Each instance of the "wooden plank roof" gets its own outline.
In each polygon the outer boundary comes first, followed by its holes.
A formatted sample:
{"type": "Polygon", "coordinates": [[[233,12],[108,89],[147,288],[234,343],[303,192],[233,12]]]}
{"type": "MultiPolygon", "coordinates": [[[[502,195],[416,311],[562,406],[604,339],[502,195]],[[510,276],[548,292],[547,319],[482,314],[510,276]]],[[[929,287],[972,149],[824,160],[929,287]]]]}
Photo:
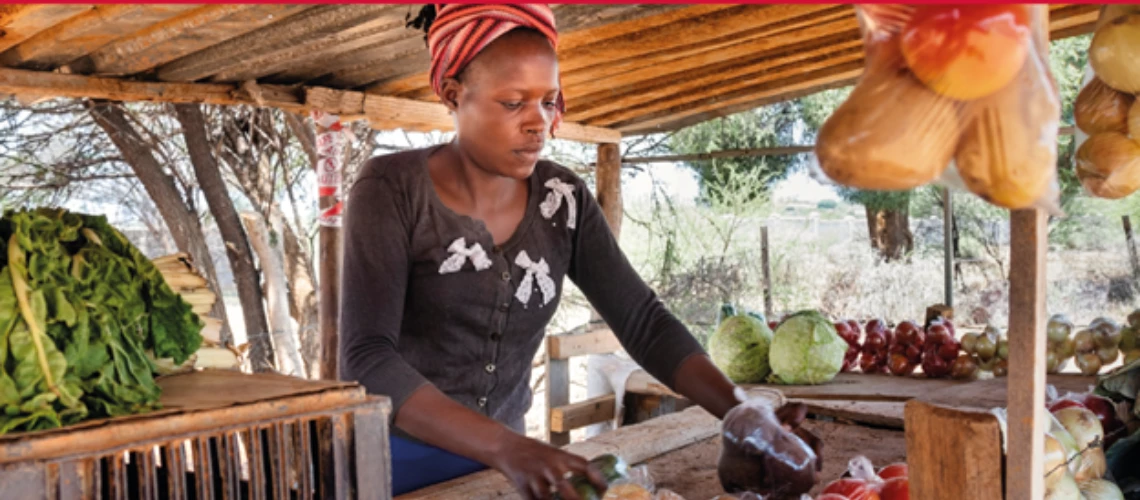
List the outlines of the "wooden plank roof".
{"type": "MultiPolygon", "coordinates": [[[[352,4],[348,5],[78,5],[26,4],[0,6],[0,92],[124,99],[264,104],[300,111],[315,104],[305,100],[318,98],[341,107],[334,112],[365,116],[379,126],[449,128],[450,120],[427,85],[428,56],[421,31],[405,28],[406,15],[418,12],[419,5],[352,4]]],[[[635,134],[672,130],[736,112],[855,82],[862,69],[861,43],[853,7],[848,5],[554,5],[561,34],[559,51],[571,131],[609,140],[600,128],[635,134]]],[[[1097,16],[1098,5],[1050,5],[1053,39],[1091,32],[1097,16]]]]}

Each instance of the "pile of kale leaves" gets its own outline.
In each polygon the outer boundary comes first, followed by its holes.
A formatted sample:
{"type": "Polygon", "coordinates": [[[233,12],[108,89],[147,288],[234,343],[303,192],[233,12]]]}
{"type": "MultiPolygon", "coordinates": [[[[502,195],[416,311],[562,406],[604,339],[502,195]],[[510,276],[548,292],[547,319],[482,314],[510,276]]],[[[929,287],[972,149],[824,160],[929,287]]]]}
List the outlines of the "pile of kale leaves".
{"type": "Polygon", "coordinates": [[[155,359],[170,358],[179,365],[200,347],[202,323],[187,303],[168,286],[158,269],[102,216],[90,216],[57,209],[44,208],[6,212],[0,220],[0,434],[57,428],[89,419],[135,414],[158,409],[160,390],[155,381],[155,359]]]}

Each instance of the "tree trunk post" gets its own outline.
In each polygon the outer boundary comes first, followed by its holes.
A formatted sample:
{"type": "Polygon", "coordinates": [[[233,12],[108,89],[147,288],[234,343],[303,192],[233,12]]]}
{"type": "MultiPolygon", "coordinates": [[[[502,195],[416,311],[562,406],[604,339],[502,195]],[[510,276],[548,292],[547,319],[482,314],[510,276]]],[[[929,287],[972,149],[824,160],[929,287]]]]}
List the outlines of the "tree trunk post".
{"type": "Polygon", "coordinates": [[[254,263],[253,253],[237,212],[230,197],[206,132],[205,118],[198,104],[174,104],[177,118],[180,123],[191,161],[197,180],[225,243],[226,253],[231,265],[241,302],[250,350],[250,360],[253,370],[257,372],[275,371],[276,367],[274,352],[266,317],[264,297],[260,285],[260,274],[254,263]]]}
{"type": "Polygon", "coordinates": [[[319,208],[319,254],[320,260],[318,277],[321,350],[320,371],[322,379],[333,380],[338,379],[338,333],[341,256],[341,221],[342,203],[341,196],[343,173],[343,130],[337,116],[314,110],[312,114],[316,131],[317,162],[315,166],[318,182],[319,208]]]}
{"type": "Polygon", "coordinates": [[[307,379],[305,365],[301,358],[298,340],[292,324],[292,318],[290,314],[286,273],[282,248],[279,239],[277,244],[272,244],[268,227],[260,213],[250,211],[241,214],[241,219],[254,251],[261,265],[269,324],[279,371],[284,374],[307,379]]]}
{"type": "Polygon", "coordinates": [[[1011,211],[1010,300],[1008,395],[1008,457],[1019,457],[1008,462],[1006,500],[1029,500],[1044,498],[1044,436],[1046,425],[1045,401],[1046,383],[1046,318],[1045,314],[1047,230],[1045,213],[1037,209],[1011,211]]]}
{"type": "Polygon", "coordinates": [[[953,308],[953,263],[955,258],[953,242],[953,223],[952,194],[949,188],[943,188],[944,248],[944,302],[946,306],[953,308]]]}
{"type": "Polygon", "coordinates": [[[761,226],[761,248],[762,268],[764,287],[764,298],[765,316],[770,320],[773,314],[773,303],[770,266],[769,245],[769,236],[768,225],[761,226]]]}
{"type": "MultiPolygon", "coordinates": [[[[190,255],[196,265],[203,273],[216,294],[220,297],[222,292],[214,263],[208,248],[197,214],[188,207],[172,178],[166,174],[153,153],[150,144],[134,129],[120,104],[107,102],[89,101],[88,111],[97,125],[104,130],[142,184],[149,197],[154,203],[174,241],[179,250],[190,255]]],[[[233,345],[232,331],[229,326],[224,300],[217,300],[208,315],[220,320],[223,326],[218,339],[224,344],[233,345]]]]}
{"type": "Polygon", "coordinates": [[[1135,247],[1131,223],[1129,215],[1122,215],[1122,223],[1126,239],[1126,243],[1129,255],[1134,280],[1140,280],[1140,258],[1135,247]]]}

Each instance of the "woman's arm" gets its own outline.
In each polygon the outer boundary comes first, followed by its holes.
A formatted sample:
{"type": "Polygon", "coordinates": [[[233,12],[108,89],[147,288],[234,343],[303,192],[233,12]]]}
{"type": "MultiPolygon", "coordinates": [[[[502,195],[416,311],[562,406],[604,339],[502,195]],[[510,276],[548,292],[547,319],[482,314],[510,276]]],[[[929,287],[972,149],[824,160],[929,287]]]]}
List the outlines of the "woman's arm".
{"type": "Polygon", "coordinates": [[[391,423],[410,435],[429,444],[495,468],[507,476],[527,498],[548,498],[552,486],[558,488],[566,499],[579,498],[564,477],[567,472],[586,474],[604,491],[604,481],[598,472],[590,469],[585,459],[515,433],[503,425],[456,402],[440,391],[402,358],[397,349],[410,265],[410,218],[400,191],[391,187],[385,177],[366,174],[371,170],[366,166],[362,177],[352,188],[345,220],[340,330],[340,375],[342,379],[359,381],[370,393],[390,396],[393,407],[391,423]]]}
{"type": "Polygon", "coordinates": [[[569,275],[612,329],[631,356],[653,376],[719,418],[738,403],[734,385],[711,361],[689,331],[664,305],[634,269],[618,245],[594,196],[579,182],[581,209],[574,239],[574,249],[569,275]]]}

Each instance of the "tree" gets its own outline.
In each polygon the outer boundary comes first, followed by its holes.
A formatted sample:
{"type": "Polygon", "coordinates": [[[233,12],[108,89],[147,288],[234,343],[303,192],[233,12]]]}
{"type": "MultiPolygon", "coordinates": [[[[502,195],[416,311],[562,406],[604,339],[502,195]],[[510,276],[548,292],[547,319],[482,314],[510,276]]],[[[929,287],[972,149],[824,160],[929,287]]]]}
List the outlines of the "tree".
{"type": "MultiPolygon", "coordinates": [[[[198,267],[202,269],[213,290],[220,290],[218,278],[193,200],[190,184],[183,179],[176,183],[176,176],[169,175],[156,157],[156,141],[145,137],[133,124],[122,104],[90,100],[87,104],[90,116],[111,141],[144,187],[161,214],[179,249],[192,257],[198,267]]],[[[224,343],[233,342],[227,325],[224,301],[218,299],[210,314],[222,320],[223,328],[220,340],[224,343]]]]}
{"type": "MultiPolygon", "coordinates": [[[[727,150],[764,148],[788,145],[795,141],[801,112],[796,102],[782,102],[750,111],[736,114],[695,125],[679,131],[669,139],[668,144],[673,151],[679,154],[695,154],[727,150]]],[[[798,155],[751,157],[717,159],[688,163],[700,176],[702,197],[710,201],[717,193],[716,187],[731,183],[731,173],[750,172],[761,177],[765,181],[756,185],[761,189],[755,195],[764,195],[774,182],[784,179],[792,167],[799,162],[798,155]]]]}
{"type": "Polygon", "coordinates": [[[218,163],[207,137],[205,119],[198,104],[175,104],[174,109],[181,127],[191,164],[211,212],[225,241],[226,253],[232,268],[242,307],[246,330],[250,345],[250,360],[254,371],[273,371],[276,365],[273,347],[269,337],[263,294],[259,285],[260,275],[255,265],[248,238],[222,178],[218,163]]]}

